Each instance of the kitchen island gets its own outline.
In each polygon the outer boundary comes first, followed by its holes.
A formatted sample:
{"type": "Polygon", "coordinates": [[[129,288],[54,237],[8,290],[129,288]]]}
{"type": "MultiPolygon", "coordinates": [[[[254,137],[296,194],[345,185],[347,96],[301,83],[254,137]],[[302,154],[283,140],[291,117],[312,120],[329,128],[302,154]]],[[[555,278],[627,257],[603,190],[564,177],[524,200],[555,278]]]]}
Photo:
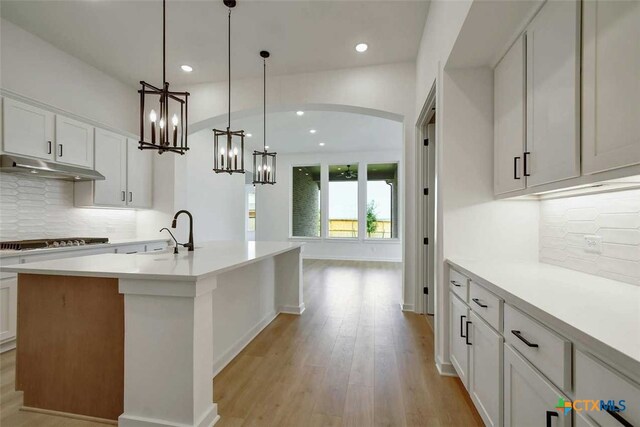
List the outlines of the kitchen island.
{"type": "Polygon", "coordinates": [[[218,420],[217,407],[213,400],[212,378],[280,313],[301,314],[304,310],[302,291],[301,244],[285,242],[232,242],[203,242],[192,253],[185,250],[174,256],[173,251],[131,254],[106,254],[1,267],[2,271],[18,273],[18,330],[16,387],[24,392],[25,409],[51,411],[117,421],[122,426],[211,426],[218,420]]]}

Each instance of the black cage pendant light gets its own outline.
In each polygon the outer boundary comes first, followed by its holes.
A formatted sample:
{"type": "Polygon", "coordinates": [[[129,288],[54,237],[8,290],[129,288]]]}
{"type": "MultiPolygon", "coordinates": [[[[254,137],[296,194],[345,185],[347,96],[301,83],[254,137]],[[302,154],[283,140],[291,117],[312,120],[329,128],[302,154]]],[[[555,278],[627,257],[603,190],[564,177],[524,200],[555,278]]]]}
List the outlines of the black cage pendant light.
{"type": "Polygon", "coordinates": [[[274,152],[269,153],[267,150],[266,139],[266,60],[271,54],[267,51],[261,51],[260,55],[263,59],[263,71],[264,75],[263,80],[263,117],[263,151],[259,151],[255,150],[253,153],[253,165],[254,175],[253,184],[272,184],[272,185],[276,183],[276,153],[274,152]]]}
{"type": "Polygon", "coordinates": [[[223,0],[224,4],[229,8],[228,17],[228,74],[229,78],[228,97],[228,125],[226,130],[213,129],[214,135],[214,172],[219,173],[245,173],[244,164],[244,141],[245,135],[244,130],[234,131],[231,130],[231,10],[236,4],[236,0],[223,0]]]}
{"type": "Polygon", "coordinates": [[[159,154],[166,152],[173,152],[181,154],[185,154],[188,149],[187,135],[188,105],[189,92],[174,92],[169,90],[169,84],[166,80],[166,0],[162,0],[163,15],[162,22],[162,60],[163,64],[162,79],[162,87],[160,88],[141,80],[140,99],[140,129],[139,150],[157,150],[159,154]],[[149,129],[149,138],[145,134],[145,129],[149,129]]]}

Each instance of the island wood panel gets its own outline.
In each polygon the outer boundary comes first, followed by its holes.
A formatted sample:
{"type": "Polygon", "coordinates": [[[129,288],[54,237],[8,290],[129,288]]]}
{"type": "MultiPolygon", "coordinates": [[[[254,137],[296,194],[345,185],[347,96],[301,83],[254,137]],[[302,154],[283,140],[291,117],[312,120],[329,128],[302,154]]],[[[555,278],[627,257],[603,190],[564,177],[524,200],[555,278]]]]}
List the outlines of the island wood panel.
{"type": "Polygon", "coordinates": [[[24,406],[115,420],[123,413],[124,391],[124,296],[118,293],[118,279],[25,274],[18,274],[18,330],[16,364],[16,388],[24,392],[24,406]]]}

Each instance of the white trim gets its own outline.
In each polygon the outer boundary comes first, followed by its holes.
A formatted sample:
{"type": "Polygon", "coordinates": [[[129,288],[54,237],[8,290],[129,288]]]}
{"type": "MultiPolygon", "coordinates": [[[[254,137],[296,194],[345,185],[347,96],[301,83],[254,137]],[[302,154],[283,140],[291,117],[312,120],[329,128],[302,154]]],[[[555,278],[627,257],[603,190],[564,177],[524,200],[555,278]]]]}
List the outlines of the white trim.
{"type": "Polygon", "coordinates": [[[249,343],[267,326],[280,314],[274,311],[268,314],[244,335],[237,340],[226,352],[213,361],[213,378],[225,368],[249,343]]]}
{"type": "Polygon", "coordinates": [[[344,260],[349,261],[357,261],[380,262],[387,262],[402,263],[402,259],[394,258],[388,258],[382,257],[378,258],[374,257],[347,256],[335,255],[308,255],[306,256],[303,254],[302,258],[306,260],[333,260],[340,261],[344,260]]]}
{"type": "Polygon", "coordinates": [[[415,306],[412,304],[400,304],[401,310],[404,312],[414,312],[415,310],[415,306]]]}
{"type": "Polygon", "coordinates": [[[305,311],[306,307],[304,303],[302,303],[298,306],[291,306],[287,305],[285,306],[281,306],[279,309],[279,313],[286,314],[291,314],[300,315],[305,311]]]}
{"type": "Polygon", "coordinates": [[[436,367],[438,371],[438,372],[441,376],[458,377],[458,375],[455,369],[451,363],[443,363],[440,359],[436,359],[436,367]]]}
{"type": "Polygon", "coordinates": [[[10,340],[0,344],[0,353],[3,353],[12,350],[16,348],[16,339],[14,338],[10,340]]]}
{"type": "MultiPolygon", "coordinates": [[[[186,427],[190,424],[178,423],[159,419],[155,419],[122,414],[118,419],[118,426],[123,427],[186,427]]],[[[217,412],[217,404],[212,403],[209,407],[207,412],[203,414],[197,422],[192,425],[194,427],[210,427],[216,424],[220,420],[220,416],[217,412]]]]}

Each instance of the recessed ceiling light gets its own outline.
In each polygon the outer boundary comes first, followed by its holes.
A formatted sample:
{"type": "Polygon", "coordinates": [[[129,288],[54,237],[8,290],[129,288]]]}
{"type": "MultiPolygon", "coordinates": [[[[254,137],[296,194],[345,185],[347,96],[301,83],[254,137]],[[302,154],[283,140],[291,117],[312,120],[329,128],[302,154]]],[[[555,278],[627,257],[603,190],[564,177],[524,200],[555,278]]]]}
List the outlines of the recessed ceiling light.
{"type": "Polygon", "coordinates": [[[304,111],[298,111],[295,113],[299,116],[301,116],[305,114],[304,111]]]}
{"type": "Polygon", "coordinates": [[[246,136],[247,137],[252,137],[252,134],[251,133],[247,133],[246,136]]]}
{"type": "Polygon", "coordinates": [[[312,129],[308,131],[312,134],[315,134],[316,132],[316,130],[314,129],[312,129]]]}
{"type": "Polygon", "coordinates": [[[355,46],[355,50],[360,53],[361,53],[365,52],[368,48],[368,45],[365,43],[360,43],[355,46]]]}
{"type": "Polygon", "coordinates": [[[325,143],[324,142],[320,142],[319,145],[320,146],[325,146],[325,143]]]}
{"type": "Polygon", "coordinates": [[[186,65],[182,65],[181,68],[184,72],[188,72],[189,73],[193,71],[193,68],[191,66],[184,64],[186,65]]]}

